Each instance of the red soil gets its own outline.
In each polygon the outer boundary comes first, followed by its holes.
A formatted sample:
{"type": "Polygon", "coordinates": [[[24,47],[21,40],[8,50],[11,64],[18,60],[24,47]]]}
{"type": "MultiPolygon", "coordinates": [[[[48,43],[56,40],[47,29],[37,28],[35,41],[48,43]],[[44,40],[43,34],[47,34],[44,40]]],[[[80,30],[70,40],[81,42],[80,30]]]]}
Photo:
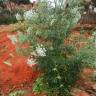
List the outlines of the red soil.
{"type": "MultiPolygon", "coordinates": [[[[33,69],[31,68],[26,64],[27,58],[27,57],[20,56],[16,53],[16,49],[15,45],[12,44],[11,39],[10,41],[7,37],[8,33],[7,32],[4,32],[0,33],[0,93],[7,94],[11,92],[12,91],[19,89],[32,89],[32,84],[35,79],[36,79],[39,74],[39,73],[37,70],[36,72],[31,70],[33,69]]],[[[5,95],[3,96],[7,96],[9,95],[5,95]]]]}
{"type": "MultiPolygon", "coordinates": [[[[6,32],[1,32],[0,35],[0,94],[4,93],[3,94],[4,96],[8,96],[9,93],[13,91],[21,89],[19,90],[27,90],[29,91],[28,95],[27,94],[23,96],[45,96],[46,96],[45,94],[39,95],[34,95],[32,92],[32,84],[36,79],[40,73],[41,72],[31,70],[34,69],[35,65],[33,68],[31,68],[26,64],[27,58],[28,57],[20,56],[16,53],[16,47],[13,43],[12,45],[11,39],[10,41],[7,36],[10,33],[6,32]]],[[[91,70],[87,68],[83,70],[83,75],[81,76],[80,83],[78,80],[78,84],[79,82],[81,86],[83,86],[90,87],[90,86],[94,84],[92,84],[87,80],[86,80],[87,77],[92,74],[92,70],[91,70]],[[88,81],[88,84],[84,84],[87,82],[85,81],[88,81]]],[[[79,95],[79,91],[77,95],[76,93],[76,96],[88,96],[87,93],[80,93],[79,95]]],[[[26,48],[29,46],[26,44],[20,47],[24,48],[26,48]]],[[[67,41],[66,43],[68,43],[67,41]]],[[[76,34],[77,36],[77,33],[76,34]]]]}

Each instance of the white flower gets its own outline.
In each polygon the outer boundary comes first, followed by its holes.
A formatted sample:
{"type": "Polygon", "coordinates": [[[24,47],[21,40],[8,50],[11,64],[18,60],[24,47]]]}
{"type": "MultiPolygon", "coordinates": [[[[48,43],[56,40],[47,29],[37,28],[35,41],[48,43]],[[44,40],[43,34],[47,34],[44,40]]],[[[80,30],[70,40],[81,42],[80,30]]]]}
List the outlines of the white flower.
{"type": "Polygon", "coordinates": [[[46,56],[46,49],[41,45],[42,46],[38,45],[36,48],[36,52],[38,56],[42,56],[42,57],[46,56]]]}
{"type": "Polygon", "coordinates": [[[51,19],[53,20],[49,23],[52,25],[56,20],[57,19],[51,19]]]}
{"type": "Polygon", "coordinates": [[[96,8],[95,6],[94,11],[96,14],[96,8]]]}
{"type": "Polygon", "coordinates": [[[53,68],[53,71],[57,71],[57,68],[53,68]]]}
{"type": "Polygon", "coordinates": [[[49,7],[55,8],[55,4],[54,0],[47,0],[49,4],[49,7]]]}
{"type": "Polygon", "coordinates": [[[38,0],[30,0],[30,3],[33,3],[37,1],[38,0]]]}
{"type": "Polygon", "coordinates": [[[55,8],[55,6],[60,7],[62,7],[60,6],[65,7],[66,5],[66,1],[68,0],[61,0],[63,1],[57,0],[47,0],[49,3],[49,7],[55,8]],[[64,6],[62,6],[62,5],[63,5],[64,6]]]}
{"type": "MultiPolygon", "coordinates": [[[[79,11],[78,12],[78,7],[76,7],[72,9],[71,12],[71,13],[75,15],[74,22],[75,23],[79,22],[78,21],[81,17],[81,15],[79,11]]],[[[85,14],[85,13],[84,12],[84,14],[85,14]]]]}
{"type": "Polygon", "coordinates": [[[86,10],[84,13],[83,11],[83,14],[87,14],[86,10]]]}
{"type": "Polygon", "coordinates": [[[89,5],[89,9],[92,10],[93,8],[93,6],[91,5],[89,5]]]}
{"type": "Polygon", "coordinates": [[[26,20],[30,20],[32,18],[33,12],[32,10],[28,10],[30,11],[26,11],[24,14],[24,19],[26,20]]]}
{"type": "Polygon", "coordinates": [[[35,13],[32,9],[30,10],[25,12],[24,15],[24,19],[27,20],[35,20],[38,16],[36,12],[35,13]]]}
{"type": "Polygon", "coordinates": [[[16,44],[18,41],[15,35],[10,35],[6,36],[12,41],[12,44],[16,44]]]}
{"type": "Polygon", "coordinates": [[[61,84],[60,87],[63,87],[65,85],[61,84]]]}
{"type": "Polygon", "coordinates": [[[27,59],[27,65],[30,67],[34,66],[36,63],[35,59],[34,61],[33,58],[29,58],[31,59],[27,59]]]}
{"type": "Polygon", "coordinates": [[[57,79],[61,79],[61,76],[59,75],[58,74],[57,79]]]}
{"type": "Polygon", "coordinates": [[[18,12],[15,16],[18,21],[22,20],[22,17],[18,12]]]}

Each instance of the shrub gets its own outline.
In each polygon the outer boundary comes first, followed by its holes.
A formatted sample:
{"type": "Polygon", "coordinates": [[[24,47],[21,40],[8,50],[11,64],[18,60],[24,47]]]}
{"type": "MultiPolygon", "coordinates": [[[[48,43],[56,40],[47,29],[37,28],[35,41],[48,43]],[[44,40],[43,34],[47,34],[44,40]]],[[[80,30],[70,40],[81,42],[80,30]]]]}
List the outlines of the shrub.
{"type": "Polygon", "coordinates": [[[28,36],[28,38],[27,40],[30,44],[31,54],[33,51],[37,55],[36,58],[35,56],[38,67],[38,69],[42,71],[41,79],[38,79],[35,84],[34,86],[36,90],[42,92],[46,91],[42,89],[46,88],[45,89],[47,90],[47,94],[49,94],[49,96],[70,96],[70,90],[71,88],[79,77],[81,71],[84,66],[90,65],[90,63],[85,61],[90,59],[91,65],[94,60],[94,56],[96,56],[92,54],[96,52],[93,50],[92,49],[92,45],[91,47],[89,46],[77,49],[76,44],[81,41],[80,40],[78,37],[75,42],[65,44],[67,43],[63,42],[69,37],[71,31],[70,31],[76,24],[80,17],[80,9],[83,7],[80,5],[81,1],[73,0],[58,0],[54,2],[53,2],[55,6],[53,6],[53,4],[44,0],[39,0],[37,6],[31,11],[36,12],[31,16],[30,20],[28,19],[25,20],[29,27],[27,30],[26,36],[28,36]],[[39,88],[37,88],[39,82],[41,89],[39,88]],[[43,86],[44,84],[44,87],[41,87],[43,86]]]}

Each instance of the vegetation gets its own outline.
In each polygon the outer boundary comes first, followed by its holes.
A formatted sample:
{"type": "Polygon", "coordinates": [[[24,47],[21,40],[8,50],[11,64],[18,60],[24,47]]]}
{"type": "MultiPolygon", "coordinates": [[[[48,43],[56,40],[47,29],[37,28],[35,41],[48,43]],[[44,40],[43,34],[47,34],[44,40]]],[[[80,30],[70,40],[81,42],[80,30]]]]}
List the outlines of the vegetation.
{"type": "MultiPolygon", "coordinates": [[[[71,31],[73,27],[75,27],[78,21],[81,17],[81,15],[84,10],[84,0],[52,0],[54,1],[46,0],[38,0],[38,1],[31,10],[27,11],[21,10],[16,10],[17,14],[16,15],[12,14],[7,10],[3,9],[2,8],[3,1],[1,1],[1,14],[4,12],[5,19],[4,17],[0,17],[0,24],[8,24],[13,23],[19,21],[18,24],[14,30],[14,31],[18,31],[19,29],[19,34],[17,34],[17,38],[14,38],[18,41],[18,45],[22,43],[23,44],[25,44],[24,48],[26,49],[23,49],[17,48],[16,52],[17,51],[22,54],[28,56],[28,55],[32,56],[28,59],[30,61],[26,62],[31,66],[35,63],[37,64],[35,70],[33,67],[33,70],[37,71],[42,72],[33,85],[33,92],[40,93],[44,93],[48,95],[49,96],[70,96],[72,95],[70,91],[76,82],[80,77],[82,70],[86,67],[91,68],[96,67],[96,34],[94,30],[92,38],[89,39],[84,37],[84,30],[81,30],[80,35],[75,37],[73,36],[72,38],[71,34],[72,35],[71,31]],[[28,49],[25,48],[26,46],[28,49]],[[6,14],[5,13],[6,10],[6,14]]],[[[20,90],[20,91],[13,92],[8,95],[10,96],[22,96],[27,92],[25,91],[20,90]]],[[[25,3],[23,4],[28,3],[30,2],[27,0],[10,0],[13,2],[18,3],[16,4],[25,3]]],[[[96,80],[96,75],[94,72],[94,76],[92,78],[95,82],[96,80]]]]}
{"type": "Polygon", "coordinates": [[[45,0],[39,0],[38,3],[32,10],[28,11],[27,16],[25,13],[24,18],[27,25],[28,26],[25,34],[27,38],[27,42],[30,43],[30,52],[32,56],[35,51],[35,56],[36,62],[38,66],[38,70],[40,70],[43,72],[39,78],[38,78],[33,87],[33,90],[37,92],[45,92],[50,96],[71,96],[70,91],[70,90],[73,85],[78,79],[80,75],[80,73],[85,66],[91,66],[95,59],[94,60],[95,57],[94,52],[95,54],[95,50],[94,45],[92,48],[92,44],[90,47],[90,42],[88,43],[84,38],[83,40],[86,44],[84,45],[87,45],[82,47],[82,46],[78,48],[76,45],[79,43],[79,45],[82,41],[80,38],[80,37],[75,38],[75,41],[74,41],[70,43],[70,42],[66,44],[66,40],[69,38],[71,30],[76,24],[80,18],[80,13],[83,6],[81,6],[82,0],[79,1],[75,0],[57,0],[53,2],[48,2],[45,0]]]}
{"type": "Polygon", "coordinates": [[[9,24],[16,23],[17,21],[15,17],[16,16],[8,16],[6,17],[0,17],[0,26],[2,24],[6,24],[4,25],[9,24]]]}

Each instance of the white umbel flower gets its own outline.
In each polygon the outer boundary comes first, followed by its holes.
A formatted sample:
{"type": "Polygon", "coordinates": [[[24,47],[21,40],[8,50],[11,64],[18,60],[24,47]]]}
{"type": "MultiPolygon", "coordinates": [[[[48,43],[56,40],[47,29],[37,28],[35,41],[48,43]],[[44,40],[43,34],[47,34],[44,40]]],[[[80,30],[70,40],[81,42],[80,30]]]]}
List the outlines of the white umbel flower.
{"type": "Polygon", "coordinates": [[[42,46],[38,45],[36,48],[36,52],[38,56],[42,56],[42,57],[46,56],[46,49],[41,45],[42,46]]]}
{"type": "Polygon", "coordinates": [[[18,21],[22,20],[22,17],[18,12],[15,16],[18,21]]]}
{"type": "Polygon", "coordinates": [[[59,7],[63,5],[64,8],[66,5],[67,0],[62,0],[62,2],[59,0],[46,0],[49,2],[50,6],[50,7],[55,8],[57,5],[59,7]]]}
{"type": "Polygon", "coordinates": [[[36,64],[35,59],[34,61],[31,57],[30,59],[27,59],[27,65],[30,67],[34,66],[36,64]]]}
{"type": "Polygon", "coordinates": [[[34,66],[36,63],[35,59],[34,61],[33,58],[29,58],[28,60],[27,58],[27,65],[30,67],[34,66]]]}
{"type": "Polygon", "coordinates": [[[32,9],[30,10],[25,12],[24,15],[24,19],[27,20],[35,20],[38,16],[36,12],[35,13],[32,9]]]}
{"type": "Polygon", "coordinates": [[[33,11],[31,10],[27,11],[24,13],[24,19],[26,20],[30,20],[31,19],[33,15],[33,11]]]}

